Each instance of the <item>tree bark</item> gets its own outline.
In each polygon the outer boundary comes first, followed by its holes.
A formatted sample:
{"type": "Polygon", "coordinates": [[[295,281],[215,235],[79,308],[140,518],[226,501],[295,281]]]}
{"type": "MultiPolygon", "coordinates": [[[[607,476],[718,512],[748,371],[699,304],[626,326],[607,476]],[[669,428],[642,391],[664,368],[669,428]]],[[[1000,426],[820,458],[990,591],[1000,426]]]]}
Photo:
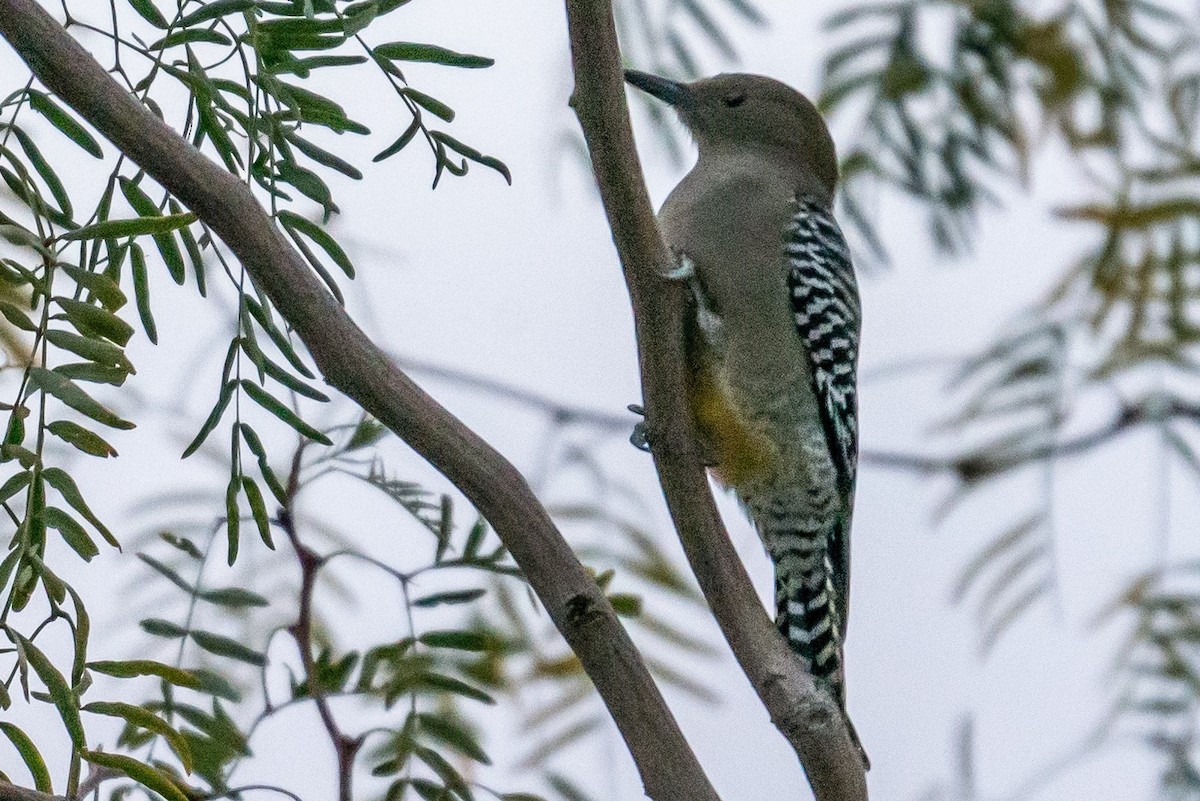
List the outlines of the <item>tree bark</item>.
{"type": "Polygon", "coordinates": [[[717,801],[717,797],[611,605],[571,550],[516,468],[417,386],[359,329],[275,226],[245,183],[200,153],[118,85],[92,57],[34,0],[0,0],[0,32],[23,58],[38,79],[207,224],[233,252],[304,343],[327,382],[358,403],[450,479],[494,527],[594,683],[634,757],[648,796],[659,801],[717,801]]]}
{"type": "Polygon", "coordinates": [[[576,81],[573,104],[587,140],[594,171],[623,267],[634,313],[648,429],[664,494],[694,574],[733,652],[778,729],[796,751],[818,801],[865,801],[867,794],[864,765],[850,737],[844,717],[830,695],[820,690],[770,622],[720,519],[707,482],[690,414],[684,406],[683,335],[684,292],[678,282],[665,282],[661,276],[675,265],[654,220],[630,127],[611,0],[565,0],[576,81]]]}
{"type": "Polygon", "coordinates": [[[22,787],[0,779],[0,801],[68,801],[63,797],[22,787]]]}

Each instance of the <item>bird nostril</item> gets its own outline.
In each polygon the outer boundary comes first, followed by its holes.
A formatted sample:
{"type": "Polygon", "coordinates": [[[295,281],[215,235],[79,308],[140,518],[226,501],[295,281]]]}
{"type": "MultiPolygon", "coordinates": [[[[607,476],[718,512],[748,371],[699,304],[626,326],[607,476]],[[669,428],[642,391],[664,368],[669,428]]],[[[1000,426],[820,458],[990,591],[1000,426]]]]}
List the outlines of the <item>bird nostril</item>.
{"type": "Polygon", "coordinates": [[[741,105],[746,101],[746,96],[743,92],[729,95],[724,98],[724,102],[727,107],[736,107],[741,105]]]}

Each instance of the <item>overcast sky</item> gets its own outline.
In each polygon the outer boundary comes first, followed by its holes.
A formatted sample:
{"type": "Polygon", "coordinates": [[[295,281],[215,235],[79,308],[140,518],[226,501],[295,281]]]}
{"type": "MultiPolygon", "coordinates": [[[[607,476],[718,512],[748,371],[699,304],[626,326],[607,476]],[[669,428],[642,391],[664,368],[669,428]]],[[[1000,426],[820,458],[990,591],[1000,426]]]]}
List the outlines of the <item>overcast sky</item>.
{"type": "MultiPolygon", "coordinates": [[[[369,160],[406,122],[380,84],[325,86],[379,133],[370,142],[336,141],[368,175],[364,182],[332,181],[342,213],[335,229],[353,243],[361,278],[347,290],[349,308],[382,345],[395,352],[507,382],[570,403],[616,414],[640,398],[627,298],[590,177],[557,144],[574,123],[565,105],[571,82],[561,4],[552,0],[414,0],[371,36],[431,42],[496,58],[493,69],[471,72],[413,65],[405,71],[413,85],[457,109],[452,135],[504,160],[513,172],[513,186],[479,166],[430,192],[431,160],[418,146],[378,167],[369,160]]],[[[1121,460],[1153,451],[1148,438],[1107,457],[1061,468],[1056,486],[1063,563],[1061,604],[1039,603],[984,662],[970,611],[950,605],[950,588],[972,554],[1025,506],[1000,497],[973,504],[935,527],[933,514],[951,486],[947,481],[866,467],[860,477],[853,536],[854,596],[847,657],[849,708],[875,766],[870,774],[872,797],[892,801],[914,798],[951,774],[953,734],[964,715],[975,717],[978,781],[986,799],[1003,798],[1070,749],[1104,715],[1106,672],[1119,631],[1090,631],[1084,624],[1127,577],[1153,563],[1155,541],[1145,522],[1154,474],[1122,474],[1121,493],[1096,491],[1121,460]]],[[[894,202],[883,204],[882,233],[896,261],[891,271],[861,279],[865,325],[862,356],[863,374],[918,355],[961,355],[982,347],[1016,313],[1048,287],[1079,250],[1079,233],[1055,228],[1048,208],[1072,189],[1052,153],[1036,163],[1033,199],[1010,194],[1008,209],[982,218],[975,253],[952,264],[936,261],[916,217],[894,202]]],[[[725,697],[715,710],[668,691],[686,733],[725,801],[807,797],[797,762],[770,724],[730,657],[704,668],[725,697]]],[[[186,396],[189,411],[202,416],[215,396],[229,315],[157,279],[162,339],[157,349],[135,338],[136,387],[152,399],[186,396]],[[219,344],[183,364],[170,348],[196,351],[204,340],[219,344]]],[[[767,73],[812,95],[828,43],[818,21],[837,4],[763,0],[771,30],[732,29],[747,71],[767,73]]],[[[927,428],[944,406],[943,374],[909,371],[862,385],[862,448],[923,451],[940,445],[927,428]]],[[[1135,752],[1108,751],[1064,774],[1035,797],[1063,801],[1126,801],[1151,796],[1155,765],[1135,752]]],[[[426,388],[522,468],[537,464],[536,428],[528,414],[444,382],[427,381],[426,388]]],[[[159,421],[119,440],[120,465],[91,466],[96,481],[148,484],[169,471],[182,484],[205,469],[172,461],[192,429],[155,444],[169,425],[159,421]]],[[[623,801],[642,797],[632,766],[614,736],[572,753],[598,774],[600,797],[623,801]]],[[[608,466],[644,488],[653,528],[672,543],[648,458],[617,439],[600,449],[608,466]]],[[[732,534],[764,596],[771,586],[768,561],[734,504],[722,498],[732,534]]],[[[246,780],[308,765],[282,730],[255,742],[263,761],[246,780]]],[[[652,197],[659,203],[682,173],[650,144],[643,149],[652,197]]],[[[100,501],[111,520],[129,515],[131,498],[116,492],[100,501]]],[[[510,725],[496,720],[492,748],[515,754],[510,725]]],[[[430,474],[398,450],[401,467],[420,479],[430,474]]],[[[833,133],[843,143],[854,133],[854,120],[842,120],[833,133]]],[[[1023,499],[1038,488],[1033,481],[1013,485],[1011,498],[1023,499]]],[[[697,617],[694,624],[714,643],[721,642],[714,625],[697,617]]],[[[100,581],[91,590],[101,599],[116,585],[100,581]]],[[[365,612],[354,616],[370,632],[378,624],[365,612]]],[[[103,557],[113,567],[133,561],[126,555],[103,557]]],[[[12,59],[0,60],[7,93],[12,59]]],[[[386,598],[366,607],[386,616],[386,598]]]]}

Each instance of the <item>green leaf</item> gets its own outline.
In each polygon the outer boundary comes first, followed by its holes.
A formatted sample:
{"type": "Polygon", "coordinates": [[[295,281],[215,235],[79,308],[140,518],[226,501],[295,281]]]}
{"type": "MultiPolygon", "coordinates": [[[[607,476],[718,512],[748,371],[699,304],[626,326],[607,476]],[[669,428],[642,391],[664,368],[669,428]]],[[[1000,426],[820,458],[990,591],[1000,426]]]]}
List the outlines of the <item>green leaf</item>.
{"type": "Polygon", "coordinates": [[[194,674],[184,669],[150,660],[137,659],[133,660],[88,662],[87,668],[96,672],[119,678],[131,678],[149,676],[154,676],[177,686],[193,689],[199,689],[201,685],[199,678],[194,674]]]}
{"type": "Polygon", "coordinates": [[[293,237],[297,237],[302,234],[323,249],[330,257],[345,273],[349,278],[353,279],[355,275],[355,269],[347,254],[328,232],[319,226],[303,217],[287,210],[282,210],[277,213],[279,220],[293,237]]]}
{"type": "Polygon", "coordinates": [[[294,187],[307,197],[321,205],[327,215],[338,212],[338,207],[333,201],[331,192],[328,186],[318,174],[293,162],[281,161],[276,165],[279,180],[294,187]]]}
{"type": "Polygon", "coordinates": [[[214,0],[204,4],[200,8],[178,20],[175,24],[177,28],[188,28],[200,23],[243,11],[251,10],[255,4],[254,0],[214,0]]]}
{"type": "Polygon", "coordinates": [[[16,458],[23,468],[30,469],[41,461],[35,453],[23,447],[9,443],[5,443],[0,449],[0,460],[7,461],[16,458]]]}
{"type": "Polygon", "coordinates": [[[298,394],[320,402],[329,402],[329,396],[292,375],[263,354],[263,366],[265,374],[278,382],[288,389],[298,394]]]}
{"type": "Polygon", "coordinates": [[[185,537],[181,537],[169,531],[163,531],[159,533],[159,538],[168,544],[192,558],[196,560],[203,561],[204,555],[191,539],[185,537]]]}
{"type": "Polygon", "coordinates": [[[244,350],[254,363],[260,369],[263,376],[269,376],[287,388],[299,394],[320,402],[328,402],[329,398],[326,394],[310,386],[302,380],[292,375],[268,357],[261,350],[258,345],[257,340],[248,330],[249,322],[246,322],[247,329],[240,342],[244,350]]]}
{"type": "Polygon", "coordinates": [[[291,233],[294,245],[301,253],[326,285],[339,305],[345,305],[345,300],[342,291],[322,261],[303,238],[291,233]]]}
{"type": "Polygon", "coordinates": [[[265,450],[258,435],[248,424],[239,422],[238,426],[245,442],[257,458],[260,471],[276,499],[281,506],[288,506],[287,492],[270,467],[265,450]]]}
{"type": "Polygon", "coordinates": [[[54,368],[55,372],[68,378],[77,381],[108,384],[114,386],[122,386],[130,374],[127,370],[99,364],[92,362],[76,362],[60,365],[54,368]]]}
{"type": "Polygon", "coordinates": [[[473,801],[473,796],[468,785],[455,768],[443,757],[437,752],[427,748],[418,746],[414,750],[414,754],[429,766],[445,784],[448,789],[452,789],[463,801],[473,801]]]}
{"type": "Polygon", "coordinates": [[[24,406],[19,406],[14,408],[10,416],[7,430],[4,437],[4,445],[20,446],[24,442],[26,430],[24,421],[29,411],[24,406]]]}
{"type": "Polygon", "coordinates": [[[100,423],[117,429],[126,430],[134,428],[135,424],[119,417],[95,400],[76,384],[65,377],[41,367],[30,367],[29,372],[29,383],[31,388],[40,389],[56,398],[69,407],[100,423]]]}
{"type": "Polygon", "coordinates": [[[99,549],[83,527],[66,512],[55,507],[49,506],[42,510],[42,520],[47,527],[56,529],[72,549],[85,561],[89,561],[99,553],[99,549]]]}
{"type": "MultiPolygon", "coordinates": [[[[153,234],[156,245],[174,282],[182,286],[185,279],[185,267],[179,246],[172,233],[173,229],[153,234]]],[[[123,193],[129,203],[138,214],[147,219],[164,219],[159,208],[139,186],[128,178],[122,177],[118,180],[123,193]]],[[[165,217],[174,218],[189,216],[180,214],[172,214],[165,217]]],[[[192,219],[183,224],[188,225],[196,219],[192,214],[192,219]]]]}
{"type": "Polygon", "coordinates": [[[169,621],[156,618],[150,618],[140,621],[140,626],[145,632],[154,636],[169,638],[181,638],[188,634],[188,630],[169,621]]]}
{"type": "Polygon", "coordinates": [[[144,253],[139,245],[133,244],[130,250],[130,258],[136,305],[140,319],[147,337],[153,344],[157,344],[157,328],[153,317],[149,293],[148,278],[144,253]]]}
{"type": "Polygon", "coordinates": [[[162,796],[167,801],[189,801],[188,797],[168,775],[158,769],[125,755],[103,752],[84,751],[82,755],[85,760],[99,766],[119,771],[148,789],[162,796]]]}
{"type": "Polygon", "coordinates": [[[457,630],[444,630],[427,632],[418,637],[418,641],[428,646],[473,651],[482,651],[488,648],[489,640],[486,636],[478,632],[457,630]]]}
{"type": "Polygon", "coordinates": [[[386,159],[403,149],[415,136],[419,132],[421,125],[421,121],[419,117],[414,117],[411,123],[401,135],[385,149],[373,157],[372,161],[376,163],[386,159]]]}
{"type": "Polygon", "coordinates": [[[154,0],[127,0],[133,8],[142,18],[155,27],[161,29],[166,29],[169,25],[155,5],[154,0]]]}
{"type": "Polygon", "coordinates": [[[489,694],[467,683],[455,678],[435,673],[426,673],[421,680],[421,684],[428,689],[452,693],[483,702],[489,705],[494,705],[495,701],[489,694]]]}
{"type": "Polygon", "coordinates": [[[86,740],[75,697],[63,676],[41,650],[19,633],[9,629],[11,636],[15,637],[21,653],[46,687],[51,700],[56,707],[74,746],[80,750],[86,749],[86,740]]]}
{"type": "Polygon", "coordinates": [[[62,297],[55,297],[54,301],[67,315],[69,320],[83,333],[95,332],[122,347],[127,344],[133,333],[133,328],[122,319],[106,309],[84,302],[62,297]]]}
{"type": "Polygon", "coordinates": [[[312,379],[316,376],[301,360],[285,334],[276,326],[263,307],[255,300],[248,295],[244,297],[244,301],[251,314],[291,365],[306,378],[312,379]]]}
{"type": "MultiPolygon", "coordinates": [[[[363,56],[348,56],[331,55],[308,57],[300,59],[290,60],[274,69],[278,75],[290,72],[305,77],[311,70],[328,67],[350,66],[365,63],[368,59],[363,56]]],[[[287,137],[291,140],[290,132],[287,137]]]]}
{"type": "Polygon", "coordinates": [[[127,303],[127,297],[116,282],[106,274],[85,270],[73,265],[63,264],[58,267],[69,275],[76,284],[92,293],[108,311],[117,311],[127,303]]]}
{"type": "MultiPolygon", "coordinates": [[[[51,345],[102,365],[119,369],[127,375],[136,372],[121,348],[103,340],[91,339],[71,332],[55,329],[46,332],[45,338],[51,345]]],[[[59,374],[70,380],[70,376],[55,370],[59,374]]]]}
{"type": "Polygon", "coordinates": [[[63,469],[52,467],[42,470],[42,476],[46,483],[55,489],[69,505],[93,526],[110,545],[119,549],[120,545],[118,541],[93,512],[87,504],[74,480],[63,469]]]}
{"type": "Polygon", "coordinates": [[[38,331],[38,326],[32,321],[31,321],[24,311],[10,302],[6,301],[0,301],[0,312],[9,323],[18,328],[29,332],[38,331]]]}
{"type": "Polygon", "coordinates": [[[361,180],[362,172],[348,162],[332,153],[302,138],[293,131],[286,134],[287,141],[300,151],[318,163],[335,170],[355,180],[361,180]]]}
{"type": "Polygon", "coordinates": [[[455,116],[454,110],[441,101],[411,87],[406,87],[401,91],[404,95],[423,108],[446,122],[452,122],[455,116]]]}
{"type": "MultiPolygon", "coordinates": [[[[199,245],[189,225],[176,230],[184,245],[185,250],[191,263],[197,286],[197,291],[201,297],[207,297],[206,277],[203,256],[199,245]]],[[[169,198],[168,203],[172,213],[181,213],[183,210],[179,203],[173,198],[169,198]]]]}
{"type": "Polygon", "coordinates": [[[144,553],[138,553],[137,557],[147,565],[166,578],[185,593],[190,595],[196,592],[196,588],[190,583],[184,579],[174,570],[158,560],[144,553]]]}
{"type": "Polygon", "coordinates": [[[234,564],[239,548],[240,524],[240,509],[238,503],[238,498],[240,483],[238,479],[238,475],[233,473],[227,486],[225,499],[226,504],[227,556],[228,565],[234,564]]]}
{"type": "Polygon", "coordinates": [[[0,488],[0,503],[8,500],[29,485],[31,479],[32,473],[28,471],[23,471],[8,478],[0,488]]]}
{"type": "Polygon", "coordinates": [[[248,590],[238,587],[230,587],[206,591],[198,594],[200,598],[214,604],[230,608],[265,607],[269,606],[269,601],[261,596],[248,590]]]}
{"type": "Polygon", "coordinates": [[[350,439],[345,447],[347,451],[357,450],[374,445],[389,433],[388,429],[376,420],[368,416],[364,416],[356,427],[350,439]]]}
{"type": "Polygon", "coordinates": [[[361,124],[348,118],[343,108],[337,103],[329,98],[298,86],[278,81],[273,83],[281,100],[294,108],[303,122],[324,126],[338,133],[351,132],[361,134],[369,134],[369,129],[361,124]]]}
{"type": "Polygon", "coordinates": [[[249,476],[243,475],[241,479],[243,489],[262,540],[269,548],[274,549],[270,526],[270,519],[263,496],[256,482],[249,476]]]}
{"type": "Polygon", "coordinates": [[[443,132],[438,131],[431,134],[431,138],[470,160],[494,170],[502,175],[508,184],[512,185],[512,178],[508,167],[500,160],[483,154],[479,151],[443,132]]]}
{"type": "Polygon", "coordinates": [[[220,674],[206,669],[198,668],[193,671],[200,681],[200,692],[219,698],[224,698],[235,703],[241,701],[242,695],[230,682],[227,678],[220,674]]]}
{"type": "Polygon", "coordinates": [[[122,702],[108,702],[100,701],[87,704],[81,709],[90,713],[121,718],[132,726],[145,729],[163,737],[179,758],[186,772],[190,774],[193,768],[191,753],[186,740],[177,730],[153,712],[142,707],[122,702]]]}
{"type": "Polygon", "coordinates": [[[376,17],[381,17],[407,4],[410,0],[363,0],[363,2],[354,3],[346,7],[344,11],[347,15],[357,12],[359,8],[370,5],[374,7],[376,17]]]}
{"type": "Polygon", "coordinates": [[[373,50],[378,55],[391,60],[434,63],[463,68],[483,68],[492,66],[495,62],[490,58],[460,53],[434,45],[405,42],[393,42],[378,46],[373,50]]]}
{"type": "Polygon", "coordinates": [[[213,654],[226,657],[261,667],[266,665],[266,659],[265,655],[254,650],[231,638],[214,633],[196,630],[191,632],[191,637],[196,644],[203,649],[213,654]]]}
{"type": "Polygon", "coordinates": [[[197,29],[177,30],[151,44],[147,49],[151,51],[168,49],[183,44],[203,43],[220,45],[228,47],[234,44],[228,37],[216,30],[199,28],[197,29]]]}
{"type": "Polygon", "coordinates": [[[607,597],[616,613],[625,617],[636,617],[640,616],[643,606],[643,602],[641,596],[630,593],[613,593],[607,597]]]}
{"type": "Polygon", "coordinates": [[[9,722],[0,721],[0,730],[7,736],[19,754],[33,778],[35,789],[43,793],[53,794],[53,789],[51,776],[45,762],[33,741],[20,728],[9,722]]]}
{"type": "Polygon", "coordinates": [[[65,216],[69,218],[74,214],[70,199],[62,182],[51,166],[44,158],[34,142],[22,129],[13,125],[8,128],[17,138],[24,152],[49,189],[59,207],[65,216]]]}
{"type": "Polygon", "coordinates": [[[84,681],[91,624],[87,610],[81,596],[68,584],[62,582],[63,586],[71,597],[76,616],[74,631],[74,654],[70,682],[73,687],[78,687],[84,681]]]}
{"type": "Polygon", "coordinates": [[[197,435],[184,451],[181,458],[186,458],[196,451],[204,442],[220,421],[227,407],[237,385],[236,381],[230,379],[222,387],[216,404],[209,414],[197,435]]]}
{"type": "Polygon", "coordinates": [[[473,561],[478,557],[479,549],[487,532],[487,525],[484,519],[480,517],[469,532],[464,547],[462,559],[465,561],[473,561]]]}
{"type": "Polygon", "coordinates": [[[117,456],[118,452],[108,443],[95,433],[71,421],[54,421],[47,425],[47,430],[52,434],[87,454],[105,458],[117,456]]]}
{"type": "MultiPolygon", "coordinates": [[[[0,592],[6,588],[18,561],[21,561],[22,553],[19,548],[10,552],[0,563],[0,592]]],[[[4,699],[0,698],[0,709],[8,709],[8,703],[4,699]]],[[[1,681],[0,686],[4,686],[1,681]]]]}
{"type": "Polygon", "coordinates": [[[474,589],[470,590],[436,593],[422,597],[413,601],[412,605],[416,607],[427,608],[443,605],[454,605],[468,603],[478,599],[486,594],[486,589],[474,589]]]}
{"type": "Polygon", "coordinates": [[[43,116],[56,128],[95,158],[103,158],[103,151],[97,141],[73,117],[60,107],[46,94],[37,90],[29,89],[27,93],[32,108],[43,116]]]}
{"type": "Polygon", "coordinates": [[[465,755],[485,765],[491,765],[491,760],[480,746],[474,736],[466,729],[450,719],[430,714],[418,713],[416,716],[425,732],[459,751],[465,755]]]}
{"type": "Polygon", "coordinates": [[[314,441],[327,445],[332,445],[332,441],[324,434],[302,420],[298,415],[259,386],[249,380],[243,379],[239,383],[248,396],[262,407],[303,435],[314,441]]]}
{"type": "Polygon", "coordinates": [[[196,221],[196,216],[190,212],[186,213],[129,219],[102,221],[61,235],[60,239],[68,241],[117,238],[129,236],[156,235],[168,235],[171,231],[196,221]]]}

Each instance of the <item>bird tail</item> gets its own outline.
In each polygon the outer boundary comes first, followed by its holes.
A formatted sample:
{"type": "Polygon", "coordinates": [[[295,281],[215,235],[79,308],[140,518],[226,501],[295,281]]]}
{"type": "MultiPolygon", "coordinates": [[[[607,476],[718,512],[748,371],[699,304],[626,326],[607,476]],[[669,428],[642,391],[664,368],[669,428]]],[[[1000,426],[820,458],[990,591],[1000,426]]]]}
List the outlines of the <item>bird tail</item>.
{"type": "Polygon", "coordinates": [[[827,546],[828,540],[823,532],[792,529],[772,532],[766,539],[775,565],[776,625],[788,645],[802,661],[817,682],[825,685],[844,709],[845,697],[842,658],[841,627],[827,546]]]}
{"type": "Polygon", "coordinates": [[[827,533],[821,530],[810,530],[792,525],[785,529],[763,530],[763,536],[775,565],[776,625],[790,648],[804,664],[818,685],[826,687],[840,707],[853,744],[861,756],[865,768],[869,769],[871,763],[846,711],[843,657],[843,622],[840,618],[840,603],[834,581],[834,569],[830,560],[827,533]]]}

